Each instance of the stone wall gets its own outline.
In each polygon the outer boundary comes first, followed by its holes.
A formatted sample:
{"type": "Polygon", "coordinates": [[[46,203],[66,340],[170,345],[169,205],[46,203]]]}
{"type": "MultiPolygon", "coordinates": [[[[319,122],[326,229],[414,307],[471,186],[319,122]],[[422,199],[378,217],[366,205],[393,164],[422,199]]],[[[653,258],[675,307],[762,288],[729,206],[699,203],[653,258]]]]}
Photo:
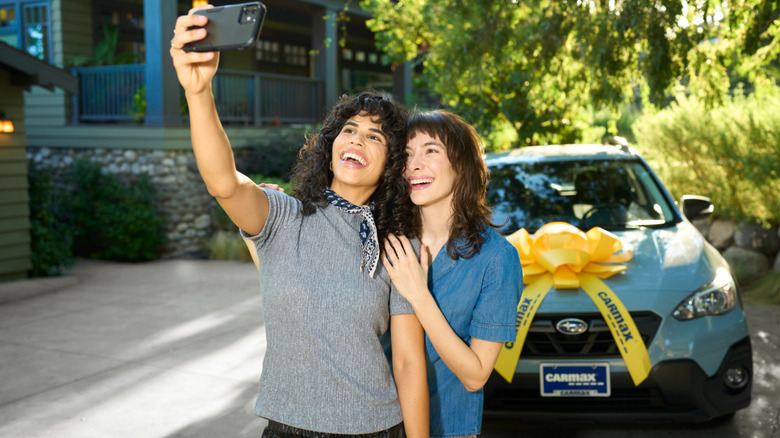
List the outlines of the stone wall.
{"type": "MultiPolygon", "coordinates": [[[[106,173],[116,175],[123,183],[133,183],[142,175],[147,175],[157,188],[158,200],[156,211],[164,220],[164,231],[168,241],[161,254],[162,258],[170,258],[202,254],[205,242],[210,238],[215,229],[214,212],[218,205],[209,194],[200,176],[192,150],[154,150],[103,148],[52,148],[27,146],[27,159],[33,161],[39,169],[48,169],[56,185],[75,159],[83,159],[98,163],[106,173]]],[[[258,135],[251,146],[234,148],[237,169],[247,174],[259,173],[269,174],[272,169],[277,173],[287,175],[287,171],[278,169],[292,166],[298,150],[303,145],[308,127],[275,127],[258,135]]]]}
{"type": "MultiPolygon", "coordinates": [[[[181,151],[163,151],[116,149],[43,148],[27,147],[28,159],[33,161],[39,169],[49,169],[55,183],[75,159],[86,159],[100,164],[107,173],[117,175],[123,182],[132,182],[143,174],[147,174],[158,189],[158,204],[155,209],[164,219],[164,229],[168,242],[161,256],[167,258],[186,256],[201,253],[204,243],[214,231],[214,209],[218,206],[209,194],[198,172],[193,152],[189,150],[181,151]]],[[[766,274],[771,270],[780,271],[780,231],[778,227],[766,228],[757,225],[717,219],[713,221],[706,221],[695,224],[703,234],[726,258],[740,281],[748,281],[766,274]]],[[[253,168],[252,162],[269,161],[267,157],[258,157],[258,152],[267,149],[254,147],[234,150],[239,170],[253,168]]],[[[289,143],[293,149],[301,144],[302,135],[300,130],[285,133],[293,138],[289,143]]],[[[275,155],[285,152],[268,150],[275,155]]]]}
{"type": "Polygon", "coordinates": [[[213,232],[212,216],[216,203],[209,194],[198,172],[192,150],[182,151],[134,150],[122,149],[39,148],[27,147],[27,157],[40,169],[48,169],[56,185],[75,159],[83,159],[98,163],[106,173],[115,175],[126,184],[136,181],[140,175],[147,175],[157,188],[158,202],[155,209],[164,220],[163,228],[168,241],[161,256],[167,258],[189,255],[201,252],[203,243],[213,232]]]}
{"type": "Polygon", "coordinates": [[[717,219],[713,221],[697,225],[709,242],[721,252],[730,265],[735,275],[740,281],[745,282],[758,278],[768,273],[772,270],[780,272],[780,229],[776,226],[766,228],[756,224],[746,223],[738,223],[728,220],[717,219]]]}

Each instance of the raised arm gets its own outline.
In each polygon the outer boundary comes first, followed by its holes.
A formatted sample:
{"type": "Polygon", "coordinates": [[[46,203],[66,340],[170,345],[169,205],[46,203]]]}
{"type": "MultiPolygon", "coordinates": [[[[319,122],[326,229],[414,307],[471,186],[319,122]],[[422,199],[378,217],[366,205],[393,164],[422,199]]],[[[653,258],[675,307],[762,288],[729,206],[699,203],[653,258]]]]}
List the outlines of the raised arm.
{"type": "Polygon", "coordinates": [[[472,338],[470,346],[464,342],[451,327],[435,301],[427,286],[427,272],[430,258],[424,246],[420,249],[422,260],[418,261],[410,243],[406,237],[389,235],[382,258],[383,263],[400,294],[410,302],[425,332],[439,355],[447,366],[460,381],[468,391],[476,391],[482,388],[488,380],[502,347],[502,343],[472,338]]]}
{"type": "Polygon", "coordinates": [[[218,52],[186,53],[182,49],[186,43],[204,38],[207,34],[205,29],[189,29],[194,26],[204,26],[208,20],[205,16],[193,15],[194,8],[189,15],[178,17],[170,50],[179,81],[184,89],[189,110],[192,144],[198,168],[210,194],[215,197],[231,219],[236,225],[250,234],[256,234],[260,232],[267,216],[269,206],[267,197],[262,190],[247,177],[236,170],[235,162],[230,143],[218,116],[212,90],[212,79],[216,73],[219,59],[218,52]]]}

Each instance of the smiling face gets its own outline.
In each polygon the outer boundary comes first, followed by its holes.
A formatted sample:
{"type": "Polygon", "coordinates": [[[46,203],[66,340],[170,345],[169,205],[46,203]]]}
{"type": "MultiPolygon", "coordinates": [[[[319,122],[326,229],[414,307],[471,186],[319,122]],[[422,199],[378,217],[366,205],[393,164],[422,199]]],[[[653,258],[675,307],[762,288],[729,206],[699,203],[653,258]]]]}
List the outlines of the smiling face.
{"type": "Polygon", "coordinates": [[[363,113],[349,118],[333,142],[332,151],[332,168],[334,176],[330,188],[343,197],[353,203],[365,203],[379,185],[384,171],[387,158],[387,151],[388,139],[376,117],[363,113]]]}
{"type": "Polygon", "coordinates": [[[452,207],[453,194],[457,175],[449,159],[446,147],[438,137],[433,137],[423,132],[419,132],[409,139],[406,149],[407,153],[407,163],[404,175],[411,188],[410,196],[413,203],[423,208],[445,208],[449,211],[452,207]]]}

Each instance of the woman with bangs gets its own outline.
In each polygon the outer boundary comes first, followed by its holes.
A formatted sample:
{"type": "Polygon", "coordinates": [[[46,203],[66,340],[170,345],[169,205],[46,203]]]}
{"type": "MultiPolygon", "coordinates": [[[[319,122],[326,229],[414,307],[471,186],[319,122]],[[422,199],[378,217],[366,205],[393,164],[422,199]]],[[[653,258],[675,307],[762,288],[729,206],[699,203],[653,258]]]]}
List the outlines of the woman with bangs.
{"type": "Polygon", "coordinates": [[[426,333],[427,372],[430,395],[430,436],[443,438],[476,436],[481,430],[483,387],[491,373],[503,344],[516,339],[515,321],[517,305],[522,291],[522,272],[517,250],[495,229],[486,200],[486,190],[489,174],[483,159],[480,139],[474,129],[457,115],[443,110],[412,114],[408,121],[407,160],[404,174],[407,184],[404,188],[412,211],[410,228],[421,243],[419,261],[410,242],[405,236],[390,234],[385,242],[382,260],[396,288],[411,304],[426,333]]]}
{"type": "Polygon", "coordinates": [[[425,437],[428,433],[428,404],[423,331],[409,303],[398,294],[379,260],[380,243],[390,231],[402,230],[396,216],[398,199],[389,195],[388,187],[401,187],[407,114],[405,108],[375,93],[365,93],[351,99],[344,99],[328,113],[318,134],[308,139],[301,151],[293,176],[295,198],[269,188],[260,187],[236,169],[232,148],[218,116],[211,85],[218,63],[218,53],[183,52],[184,44],[205,37],[206,17],[191,13],[178,18],[170,52],[189,107],[192,143],[199,171],[210,193],[257,250],[263,315],[267,341],[255,412],[269,421],[262,437],[276,438],[299,437],[333,438],[359,436],[368,438],[425,437]],[[392,331],[393,375],[379,338],[388,330],[392,331]]]}

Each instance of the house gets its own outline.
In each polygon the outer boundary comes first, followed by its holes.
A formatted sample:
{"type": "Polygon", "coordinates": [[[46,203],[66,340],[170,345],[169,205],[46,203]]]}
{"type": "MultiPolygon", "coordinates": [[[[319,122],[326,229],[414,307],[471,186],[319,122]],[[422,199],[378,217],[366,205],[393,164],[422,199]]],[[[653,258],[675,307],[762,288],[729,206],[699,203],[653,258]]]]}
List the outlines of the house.
{"type": "Polygon", "coordinates": [[[4,43],[0,42],[0,281],[25,278],[31,266],[30,231],[30,220],[26,156],[25,155],[27,126],[25,120],[24,92],[34,86],[42,88],[40,94],[51,93],[59,89],[73,93],[78,93],[78,83],[76,78],[68,73],[4,43]]]}
{"type": "MultiPolygon", "coordinates": [[[[191,149],[184,101],[168,52],[176,17],[186,13],[198,0],[6,0],[0,4],[0,40],[52,65],[68,68],[78,78],[79,92],[62,87],[53,92],[34,85],[25,94],[25,113],[27,157],[57,176],[75,159],[85,158],[99,163],[109,172],[131,181],[140,174],[149,175],[159,191],[158,211],[166,218],[165,231],[169,242],[164,255],[174,257],[198,251],[212,230],[213,201],[207,194],[197,170],[191,149]],[[108,61],[134,56],[134,63],[119,65],[79,66],[79,60],[108,61]]],[[[253,49],[223,53],[214,86],[219,111],[234,148],[240,149],[271,143],[286,142],[303,143],[305,126],[314,125],[341,94],[370,88],[390,91],[400,100],[411,91],[411,69],[408,65],[392,66],[376,48],[372,34],[364,24],[369,15],[353,0],[264,0],[268,11],[259,42],[253,49]]],[[[217,6],[245,1],[211,0],[217,6]]]]}

